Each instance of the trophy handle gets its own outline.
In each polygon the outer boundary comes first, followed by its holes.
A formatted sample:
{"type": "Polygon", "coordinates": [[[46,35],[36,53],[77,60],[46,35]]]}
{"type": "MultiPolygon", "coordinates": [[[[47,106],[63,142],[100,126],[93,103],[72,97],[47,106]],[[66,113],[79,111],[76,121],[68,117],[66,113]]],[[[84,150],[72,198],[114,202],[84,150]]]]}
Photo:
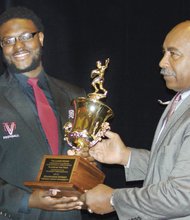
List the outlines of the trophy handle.
{"type": "Polygon", "coordinates": [[[93,141],[90,142],[90,146],[88,147],[93,147],[97,142],[101,141],[104,136],[105,138],[105,134],[109,129],[110,131],[110,124],[107,122],[103,122],[100,129],[99,130],[96,135],[93,136],[93,141]]]}

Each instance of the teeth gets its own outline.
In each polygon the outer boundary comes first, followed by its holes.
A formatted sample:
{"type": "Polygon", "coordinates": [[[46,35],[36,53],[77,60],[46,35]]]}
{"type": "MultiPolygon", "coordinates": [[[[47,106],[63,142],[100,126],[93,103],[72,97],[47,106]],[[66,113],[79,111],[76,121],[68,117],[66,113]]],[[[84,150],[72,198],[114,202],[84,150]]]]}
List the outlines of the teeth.
{"type": "Polygon", "coordinates": [[[23,52],[19,53],[16,53],[14,56],[14,57],[19,58],[23,57],[29,54],[28,52],[23,52]]]}

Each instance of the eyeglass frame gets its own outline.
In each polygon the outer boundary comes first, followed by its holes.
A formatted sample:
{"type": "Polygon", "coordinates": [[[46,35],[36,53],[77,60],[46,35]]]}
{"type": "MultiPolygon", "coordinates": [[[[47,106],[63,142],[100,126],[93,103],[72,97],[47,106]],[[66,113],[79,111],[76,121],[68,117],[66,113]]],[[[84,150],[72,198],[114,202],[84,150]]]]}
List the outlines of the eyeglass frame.
{"type": "Polygon", "coordinates": [[[5,37],[1,39],[0,37],[0,44],[2,48],[5,48],[6,47],[15,45],[17,41],[24,42],[26,42],[34,38],[37,33],[39,33],[39,31],[35,31],[37,32],[25,32],[21,34],[20,35],[15,37],[16,36],[5,37]],[[14,39],[14,43],[9,44],[5,45],[3,45],[3,40],[6,39],[14,39]],[[26,34],[31,34],[31,38],[27,39],[28,40],[23,40],[21,37],[26,34]]]}

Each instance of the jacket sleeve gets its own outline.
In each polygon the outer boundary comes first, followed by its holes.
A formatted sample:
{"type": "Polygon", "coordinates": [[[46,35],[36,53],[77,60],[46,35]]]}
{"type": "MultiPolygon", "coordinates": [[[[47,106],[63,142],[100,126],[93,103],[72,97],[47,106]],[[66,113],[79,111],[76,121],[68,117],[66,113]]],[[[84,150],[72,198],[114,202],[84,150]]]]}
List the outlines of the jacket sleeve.
{"type": "Polygon", "coordinates": [[[142,149],[140,149],[130,148],[131,152],[131,157],[130,161],[129,168],[126,168],[125,166],[125,171],[126,181],[133,181],[140,180],[144,180],[147,173],[148,161],[149,161],[150,151],[142,149]]]}
{"type": "MultiPolygon", "coordinates": [[[[143,220],[149,219],[147,220],[162,219],[171,219],[186,216],[190,216],[190,209],[189,207],[190,201],[190,140],[190,133],[184,135],[182,144],[179,151],[177,152],[177,156],[170,172],[166,170],[168,167],[164,166],[165,171],[169,173],[165,179],[154,181],[156,183],[145,186],[141,188],[134,188],[118,189],[114,191],[113,199],[114,205],[118,215],[122,219],[129,219],[135,216],[140,216],[143,220]],[[125,216],[125,218],[122,217],[125,216]]],[[[174,141],[169,147],[167,153],[165,148],[163,151],[163,157],[168,160],[168,166],[170,166],[169,158],[165,154],[171,154],[171,147],[175,147],[174,141]]],[[[140,165],[140,161],[136,161],[136,165],[140,165]]],[[[159,165],[162,166],[162,164],[159,165]]]]}
{"type": "Polygon", "coordinates": [[[28,201],[30,194],[30,193],[23,190],[5,182],[4,180],[0,179],[0,211],[5,211],[8,213],[29,213],[30,211],[30,209],[28,207],[28,201]]]}

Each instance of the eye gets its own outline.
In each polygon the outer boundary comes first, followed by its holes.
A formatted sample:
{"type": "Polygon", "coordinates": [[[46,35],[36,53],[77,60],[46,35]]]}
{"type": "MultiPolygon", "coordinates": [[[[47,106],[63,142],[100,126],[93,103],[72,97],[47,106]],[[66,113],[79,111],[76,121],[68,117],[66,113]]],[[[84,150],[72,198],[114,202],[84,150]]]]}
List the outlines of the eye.
{"type": "Polygon", "coordinates": [[[27,41],[31,39],[32,38],[32,34],[30,33],[25,33],[20,36],[19,37],[20,40],[23,41],[27,41]]]}
{"type": "Polygon", "coordinates": [[[181,58],[181,54],[179,54],[179,53],[174,51],[170,51],[170,53],[171,57],[175,60],[179,58],[180,56],[181,58]]]}
{"type": "Polygon", "coordinates": [[[2,43],[3,46],[13,45],[15,42],[15,38],[13,37],[9,37],[11,38],[6,38],[2,39],[1,43],[2,43]]]}

